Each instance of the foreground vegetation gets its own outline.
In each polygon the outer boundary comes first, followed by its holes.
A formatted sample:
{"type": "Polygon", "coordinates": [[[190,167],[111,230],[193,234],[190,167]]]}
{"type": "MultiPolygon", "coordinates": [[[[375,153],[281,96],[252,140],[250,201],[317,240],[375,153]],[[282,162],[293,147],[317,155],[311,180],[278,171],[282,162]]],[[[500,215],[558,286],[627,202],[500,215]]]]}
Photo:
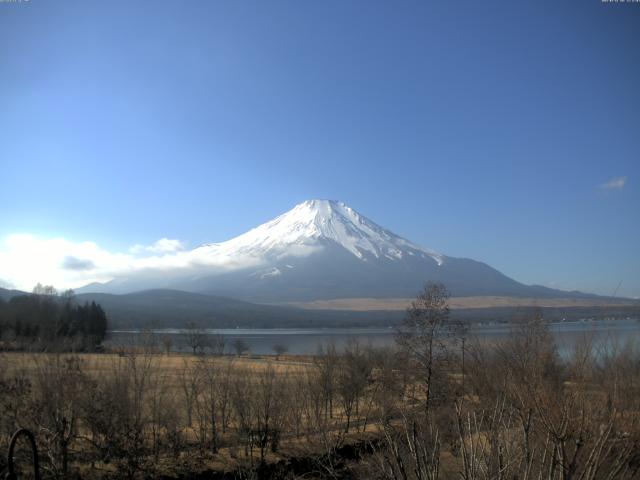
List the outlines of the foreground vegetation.
{"type": "Polygon", "coordinates": [[[146,477],[257,478],[486,479],[632,479],[640,475],[640,353],[632,346],[593,345],[586,339],[569,358],[560,359],[542,319],[535,317],[515,327],[509,338],[497,344],[477,344],[449,321],[445,291],[432,287],[413,303],[394,349],[376,349],[352,343],[342,353],[327,345],[312,357],[248,358],[241,356],[167,354],[152,338],[139,348],[101,354],[37,353],[4,353],[0,362],[0,448],[5,448],[10,435],[20,425],[36,433],[44,478],[131,478],[146,477]]]}

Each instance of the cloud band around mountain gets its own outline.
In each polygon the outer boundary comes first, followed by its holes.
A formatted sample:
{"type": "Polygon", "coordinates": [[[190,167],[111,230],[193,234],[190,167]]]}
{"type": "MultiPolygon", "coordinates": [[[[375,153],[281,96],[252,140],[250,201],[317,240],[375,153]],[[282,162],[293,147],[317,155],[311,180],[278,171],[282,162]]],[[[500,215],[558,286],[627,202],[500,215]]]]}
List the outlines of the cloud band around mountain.
{"type": "Polygon", "coordinates": [[[0,241],[0,275],[2,286],[16,288],[29,291],[38,283],[52,285],[59,289],[76,288],[95,282],[106,282],[120,276],[141,275],[151,272],[160,272],[197,270],[205,266],[211,272],[220,271],[258,265],[260,260],[249,257],[240,258],[223,255],[212,255],[210,251],[198,249],[186,251],[184,245],[180,240],[163,238],[149,246],[135,245],[126,252],[111,252],[93,242],[76,242],[61,238],[43,238],[29,234],[13,234],[0,241]]]}

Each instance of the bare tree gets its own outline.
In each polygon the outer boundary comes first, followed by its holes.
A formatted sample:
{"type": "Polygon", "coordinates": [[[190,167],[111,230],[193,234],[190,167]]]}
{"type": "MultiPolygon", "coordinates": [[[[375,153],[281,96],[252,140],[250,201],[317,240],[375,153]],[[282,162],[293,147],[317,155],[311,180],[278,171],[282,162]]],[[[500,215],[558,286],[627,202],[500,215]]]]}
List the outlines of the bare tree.
{"type": "Polygon", "coordinates": [[[434,382],[443,379],[443,369],[439,367],[446,358],[450,342],[463,332],[460,324],[451,320],[448,303],[449,294],[445,286],[441,284],[427,283],[422,291],[411,304],[401,325],[398,330],[396,338],[397,344],[406,351],[417,366],[417,378],[423,387],[425,411],[428,412],[433,400],[434,382]]]}
{"type": "Polygon", "coordinates": [[[220,356],[224,355],[224,352],[226,344],[226,340],[223,334],[216,334],[211,337],[210,347],[214,355],[220,356]]]}
{"type": "Polygon", "coordinates": [[[286,379],[286,373],[277,374],[273,367],[270,365],[260,373],[253,392],[254,411],[256,416],[256,428],[254,432],[257,436],[258,443],[260,450],[260,460],[264,460],[267,447],[270,443],[273,452],[277,451],[285,412],[284,408],[284,396],[280,393],[284,390],[284,386],[286,379]]]}
{"type": "Polygon", "coordinates": [[[169,356],[171,352],[173,344],[173,339],[171,334],[166,334],[161,337],[161,341],[166,355],[169,356]]]}
{"type": "Polygon", "coordinates": [[[353,415],[358,416],[360,399],[363,395],[368,384],[371,372],[371,366],[367,357],[357,342],[353,341],[348,343],[344,353],[341,357],[340,367],[338,371],[337,379],[338,385],[337,389],[345,417],[346,415],[345,433],[349,433],[352,417],[353,415]]]}
{"type": "Polygon", "coordinates": [[[242,339],[241,338],[237,338],[233,343],[233,347],[236,352],[237,356],[242,356],[242,354],[248,351],[249,351],[249,347],[247,343],[242,339]]]}
{"type": "Polygon", "coordinates": [[[276,357],[279,361],[280,356],[287,352],[288,351],[288,347],[287,346],[283,344],[277,343],[272,346],[272,349],[276,355],[276,357]]]}
{"type": "Polygon", "coordinates": [[[321,344],[318,348],[318,352],[314,358],[314,364],[319,374],[318,380],[323,395],[324,413],[326,418],[333,418],[333,403],[336,386],[336,370],[338,366],[338,355],[334,344],[329,344],[324,347],[321,344]]]}
{"type": "Polygon", "coordinates": [[[145,404],[148,420],[147,424],[148,436],[151,440],[151,449],[156,463],[159,461],[164,437],[174,428],[177,422],[177,410],[175,405],[175,401],[171,386],[160,373],[165,369],[162,358],[155,358],[149,374],[145,404]]]}
{"type": "Polygon", "coordinates": [[[228,396],[228,378],[224,377],[228,370],[227,366],[220,363],[220,360],[208,356],[204,356],[199,359],[197,365],[199,382],[201,386],[201,392],[196,401],[196,409],[199,415],[200,440],[202,444],[208,443],[212,452],[217,453],[219,445],[219,425],[225,413],[226,404],[228,396]]]}
{"type": "Polygon", "coordinates": [[[181,391],[183,395],[185,409],[187,416],[187,424],[190,428],[193,423],[193,412],[194,404],[200,392],[200,380],[198,376],[199,372],[194,366],[192,362],[185,358],[183,361],[183,366],[180,371],[179,376],[179,383],[181,391]]]}
{"type": "Polygon", "coordinates": [[[204,353],[204,349],[208,347],[208,340],[207,335],[203,328],[199,328],[194,322],[188,322],[185,333],[187,345],[191,348],[194,355],[204,353]]]}
{"type": "Polygon", "coordinates": [[[78,356],[64,357],[60,354],[56,354],[46,359],[40,356],[33,357],[36,368],[36,382],[34,392],[36,396],[32,405],[33,411],[33,417],[38,427],[39,438],[43,441],[44,448],[49,457],[52,473],[57,477],[66,477],[68,473],[70,448],[78,433],[78,421],[80,414],[80,392],[83,388],[84,380],[81,361],[78,356]]]}
{"type": "Polygon", "coordinates": [[[255,424],[255,415],[253,409],[256,405],[251,401],[252,393],[252,388],[249,371],[242,369],[237,369],[232,379],[231,384],[230,400],[232,404],[239,437],[244,444],[245,456],[253,456],[254,437],[252,432],[256,429],[255,424]]]}
{"type": "Polygon", "coordinates": [[[219,389],[217,393],[220,415],[222,434],[225,434],[228,428],[231,415],[230,399],[231,393],[232,376],[234,371],[234,360],[230,357],[225,360],[219,384],[219,389]]]}
{"type": "Polygon", "coordinates": [[[160,381],[157,377],[158,372],[154,367],[154,355],[150,353],[140,354],[132,352],[123,352],[122,356],[111,357],[108,373],[85,385],[83,392],[82,423],[87,433],[86,440],[95,447],[101,460],[106,461],[118,460],[119,477],[134,478],[142,470],[149,470],[152,466],[148,461],[148,452],[145,436],[145,430],[151,421],[149,413],[150,387],[160,381]]]}
{"type": "Polygon", "coordinates": [[[53,286],[49,285],[42,285],[41,283],[37,283],[37,285],[33,288],[32,292],[34,295],[47,296],[51,297],[56,296],[57,296],[58,292],[57,291],[53,286]]]}
{"type": "Polygon", "coordinates": [[[442,443],[437,429],[431,421],[422,421],[410,415],[405,415],[403,410],[398,426],[386,425],[382,426],[383,441],[380,447],[374,446],[374,453],[373,457],[377,460],[376,471],[378,477],[391,480],[437,480],[440,476],[440,464],[442,443]]]}

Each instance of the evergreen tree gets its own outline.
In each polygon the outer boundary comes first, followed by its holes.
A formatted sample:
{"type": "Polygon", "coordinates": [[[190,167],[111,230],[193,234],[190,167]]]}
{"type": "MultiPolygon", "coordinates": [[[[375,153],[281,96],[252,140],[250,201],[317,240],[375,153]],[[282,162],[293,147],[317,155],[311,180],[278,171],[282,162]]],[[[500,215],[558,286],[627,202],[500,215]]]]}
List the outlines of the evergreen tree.
{"type": "Polygon", "coordinates": [[[78,305],[72,290],[68,290],[59,296],[53,287],[45,286],[38,284],[31,295],[24,295],[13,297],[8,302],[0,301],[0,334],[11,329],[14,338],[35,340],[43,342],[54,342],[67,338],[84,338],[89,342],[82,342],[88,345],[99,345],[105,337],[108,325],[108,320],[105,312],[102,307],[94,302],[90,304],[78,305]]]}

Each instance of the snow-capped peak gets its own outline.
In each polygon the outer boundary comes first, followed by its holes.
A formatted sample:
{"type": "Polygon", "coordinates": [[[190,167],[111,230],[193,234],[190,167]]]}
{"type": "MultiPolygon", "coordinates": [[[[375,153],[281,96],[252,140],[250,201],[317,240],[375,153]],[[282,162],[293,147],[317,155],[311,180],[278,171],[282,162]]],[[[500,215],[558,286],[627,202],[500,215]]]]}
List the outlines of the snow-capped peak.
{"type": "Polygon", "coordinates": [[[440,265],[443,261],[443,256],[436,252],[416,245],[384,229],[343,203],[331,200],[309,200],[297,205],[289,211],[241,235],[223,243],[206,245],[202,248],[212,249],[211,253],[227,255],[238,253],[259,257],[268,256],[282,257],[287,256],[305,256],[323,248],[323,241],[333,241],[357,257],[363,259],[370,255],[377,258],[400,259],[407,255],[414,256],[430,257],[440,265]]]}

